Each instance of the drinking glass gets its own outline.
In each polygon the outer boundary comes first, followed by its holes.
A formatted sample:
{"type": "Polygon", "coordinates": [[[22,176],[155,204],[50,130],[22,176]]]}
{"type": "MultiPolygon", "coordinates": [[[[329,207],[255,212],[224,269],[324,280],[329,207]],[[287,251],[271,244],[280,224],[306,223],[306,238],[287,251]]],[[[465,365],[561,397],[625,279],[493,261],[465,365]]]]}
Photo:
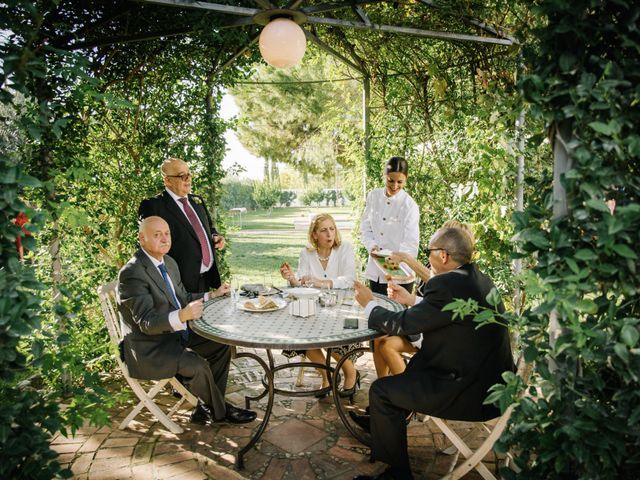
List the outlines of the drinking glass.
{"type": "Polygon", "coordinates": [[[265,290],[265,294],[267,294],[272,293],[274,285],[274,277],[270,274],[265,274],[263,280],[263,285],[265,290]]]}
{"type": "Polygon", "coordinates": [[[240,295],[241,279],[239,276],[235,275],[231,277],[231,298],[232,302],[234,305],[239,301],[240,295]]]}

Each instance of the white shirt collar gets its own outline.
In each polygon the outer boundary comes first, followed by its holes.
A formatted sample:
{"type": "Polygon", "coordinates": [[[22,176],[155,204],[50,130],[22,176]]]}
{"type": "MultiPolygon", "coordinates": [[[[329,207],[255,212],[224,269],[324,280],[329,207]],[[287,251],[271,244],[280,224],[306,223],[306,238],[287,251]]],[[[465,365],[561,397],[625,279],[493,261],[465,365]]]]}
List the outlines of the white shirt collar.
{"type": "Polygon", "coordinates": [[[174,192],[167,188],[165,188],[166,192],[175,200],[173,201],[179,202],[181,198],[187,198],[188,200],[188,196],[186,197],[181,197],[175,194],[174,192]]]}
{"type": "Polygon", "coordinates": [[[141,249],[147,256],[151,261],[156,268],[160,267],[159,266],[159,265],[163,264],[163,261],[159,261],[145,250],[144,248],[140,247],[141,249]]]}
{"type": "Polygon", "coordinates": [[[390,197],[386,195],[386,189],[383,188],[383,194],[384,198],[388,201],[392,201],[392,202],[396,200],[401,201],[402,197],[407,194],[404,189],[400,190],[399,192],[394,195],[390,197]]]}

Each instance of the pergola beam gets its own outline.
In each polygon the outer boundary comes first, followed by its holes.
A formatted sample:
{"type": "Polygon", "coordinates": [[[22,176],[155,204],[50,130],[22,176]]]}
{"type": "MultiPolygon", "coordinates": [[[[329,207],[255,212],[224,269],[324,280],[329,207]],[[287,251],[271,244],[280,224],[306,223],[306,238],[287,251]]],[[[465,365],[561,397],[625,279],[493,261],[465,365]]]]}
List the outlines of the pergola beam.
{"type": "Polygon", "coordinates": [[[369,26],[373,24],[364,11],[359,5],[356,5],[352,7],[354,11],[366,25],[368,25],[369,26]]]}
{"type": "Polygon", "coordinates": [[[320,24],[366,30],[373,30],[391,33],[398,33],[408,35],[432,38],[451,41],[475,42],[510,46],[513,44],[512,40],[493,37],[486,37],[474,35],[426,30],[410,27],[405,27],[377,24],[368,25],[362,22],[329,18],[310,16],[308,22],[314,24],[320,24]]]}
{"type": "Polygon", "coordinates": [[[362,68],[357,65],[351,60],[346,57],[325,43],[321,40],[313,33],[303,29],[305,34],[306,38],[310,40],[314,43],[320,48],[333,56],[337,58],[351,68],[364,75],[362,68]]]}
{"type": "Polygon", "coordinates": [[[149,3],[167,6],[176,7],[198,9],[217,12],[243,16],[249,16],[251,17],[258,13],[263,11],[263,9],[241,7],[205,2],[185,0],[140,0],[145,3],[149,3]]]}
{"type": "MultiPolygon", "coordinates": [[[[463,20],[487,32],[512,41],[515,45],[518,41],[513,37],[509,36],[479,19],[472,17],[466,16],[462,16],[463,20]]],[[[417,0],[421,3],[429,7],[438,9],[438,5],[432,0],[417,0]]]]}
{"type": "Polygon", "coordinates": [[[354,0],[356,1],[351,1],[335,3],[325,3],[307,7],[302,8],[299,10],[307,14],[319,13],[357,6],[366,4],[370,4],[387,2],[389,0],[354,0]]]}
{"type": "MultiPolygon", "coordinates": [[[[427,30],[418,28],[379,24],[366,21],[366,14],[360,9],[364,17],[363,21],[355,21],[314,16],[308,16],[307,23],[318,24],[366,30],[371,30],[452,41],[472,42],[502,45],[508,46],[514,44],[514,40],[510,38],[502,38],[447,32],[427,30]]],[[[204,2],[185,0],[141,0],[145,2],[168,6],[200,9],[222,13],[251,17],[265,10],[263,9],[256,9],[204,2]]],[[[307,14],[352,7],[357,8],[361,5],[369,3],[379,3],[388,0],[357,0],[353,2],[330,3],[299,9],[307,14]]],[[[253,23],[248,20],[233,23],[228,26],[239,26],[253,23]]],[[[257,4],[267,6],[272,4],[267,0],[256,0],[257,4]]],[[[299,6],[298,0],[292,0],[291,5],[299,6]]],[[[484,25],[477,19],[478,26],[484,25]]],[[[429,5],[428,0],[421,0],[429,5]]]]}
{"type": "Polygon", "coordinates": [[[259,34],[250,39],[248,44],[240,48],[234,53],[222,64],[216,69],[218,72],[224,70],[228,66],[232,64],[236,59],[242,55],[251,48],[254,43],[258,40],[259,34]]]}

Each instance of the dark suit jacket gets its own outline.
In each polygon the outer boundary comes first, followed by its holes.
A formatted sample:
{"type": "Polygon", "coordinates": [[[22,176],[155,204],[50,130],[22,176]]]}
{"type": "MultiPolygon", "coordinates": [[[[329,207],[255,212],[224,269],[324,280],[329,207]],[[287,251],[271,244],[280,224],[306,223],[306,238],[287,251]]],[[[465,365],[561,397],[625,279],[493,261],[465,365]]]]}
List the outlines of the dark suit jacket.
{"type": "Polygon", "coordinates": [[[209,215],[201,197],[194,195],[188,196],[191,205],[201,221],[210,244],[213,255],[213,263],[210,269],[203,274],[206,284],[203,288],[199,287],[200,271],[202,260],[201,248],[197,235],[183,212],[166,190],[155,197],[143,200],[138,209],[139,220],[151,216],[158,216],[162,218],[169,224],[172,240],[172,245],[168,254],[177,262],[186,291],[195,292],[207,291],[220,286],[221,282],[215,258],[215,248],[213,244],[213,236],[218,234],[212,226],[209,215]]]}
{"type": "MultiPolygon", "coordinates": [[[[478,328],[472,316],[453,320],[452,312],[443,312],[441,308],[456,299],[475,299],[481,306],[490,307],[485,298],[494,285],[490,278],[480,272],[475,264],[467,264],[451,272],[434,276],[425,286],[425,295],[422,302],[401,312],[391,312],[381,307],[374,308],[369,319],[370,327],[392,335],[423,333],[423,342],[421,348],[411,360],[406,371],[424,373],[425,380],[421,394],[424,404],[418,410],[431,415],[454,420],[474,421],[485,420],[499,416],[499,410],[491,405],[482,405],[491,386],[502,382],[501,376],[504,371],[515,371],[508,330],[503,325],[491,324],[478,328]]],[[[505,311],[502,303],[499,307],[500,314],[505,311]]]]}
{"type": "MultiPolygon", "coordinates": [[[[161,274],[144,252],[140,248],[131,260],[120,270],[118,280],[118,306],[122,321],[124,338],[123,347],[125,361],[131,377],[142,379],[158,379],[174,377],[178,370],[178,362],[184,348],[181,342],[181,334],[172,330],[168,317],[170,311],[174,310],[171,294],[168,290],[161,274]]],[[[175,289],[176,295],[183,307],[195,299],[202,298],[204,294],[192,294],[187,292],[182,284],[177,264],[170,256],[164,256],[164,262],[175,289]]]]}

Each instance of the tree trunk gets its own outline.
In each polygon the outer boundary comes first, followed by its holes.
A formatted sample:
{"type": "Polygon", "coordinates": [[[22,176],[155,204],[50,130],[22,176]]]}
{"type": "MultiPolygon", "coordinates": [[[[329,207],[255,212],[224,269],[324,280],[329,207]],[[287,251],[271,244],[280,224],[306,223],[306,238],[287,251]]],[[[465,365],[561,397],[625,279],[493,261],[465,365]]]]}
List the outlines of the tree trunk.
{"type": "MultiPolygon", "coordinates": [[[[568,119],[555,124],[551,132],[550,137],[551,143],[553,147],[554,167],[553,180],[553,212],[552,221],[556,221],[568,215],[568,210],[566,192],[564,187],[561,182],[561,176],[573,167],[573,159],[570,154],[568,146],[572,136],[572,122],[568,119]]],[[[550,314],[548,330],[549,340],[552,351],[557,341],[563,330],[562,324],[562,320],[559,316],[557,310],[554,309],[550,314]]],[[[558,368],[556,362],[551,358],[549,360],[549,367],[552,372],[558,368]]]]}

